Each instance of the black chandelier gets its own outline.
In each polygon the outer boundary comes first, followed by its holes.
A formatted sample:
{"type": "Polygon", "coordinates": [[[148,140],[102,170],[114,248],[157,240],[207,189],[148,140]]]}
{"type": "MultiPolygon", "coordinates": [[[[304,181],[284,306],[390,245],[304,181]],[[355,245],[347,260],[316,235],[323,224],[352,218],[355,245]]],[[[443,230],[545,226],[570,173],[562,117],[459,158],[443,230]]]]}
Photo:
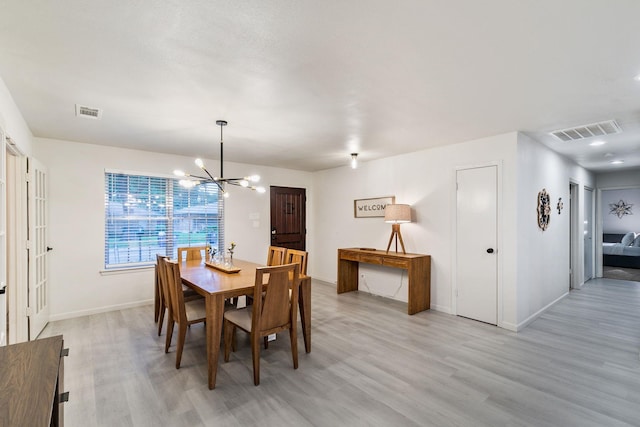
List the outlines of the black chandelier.
{"type": "Polygon", "coordinates": [[[220,177],[215,177],[209,172],[200,158],[195,159],[195,163],[201,170],[205,172],[207,176],[200,176],[188,174],[180,170],[175,170],[174,174],[178,176],[187,178],[179,181],[182,186],[190,188],[202,183],[212,182],[217,185],[224,197],[228,197],[229,193],[225,189],[225,184],[229,184],[246,188],[262,193],[266,191],[264,187],[252,185],[260,181],[260,175],[253,175],[240,178],[224,178],[223,169],[223,127],[229,124],[224,120],[217,120],[216,124],[220,126],[221,137],[220,142],[220,177]]]}

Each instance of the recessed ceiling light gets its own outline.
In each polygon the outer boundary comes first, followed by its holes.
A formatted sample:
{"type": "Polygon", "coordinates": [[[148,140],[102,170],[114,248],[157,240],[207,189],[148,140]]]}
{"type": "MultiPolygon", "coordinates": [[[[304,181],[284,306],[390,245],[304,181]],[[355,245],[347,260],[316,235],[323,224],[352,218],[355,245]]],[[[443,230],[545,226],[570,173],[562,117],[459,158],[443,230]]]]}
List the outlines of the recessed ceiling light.
{"type": "Polygon", "coordinates": [[[606,141],[601,140],[597,140],[592,142],[588,145],[593,146],[600,146],[606,144],[606,141]]]}
{"type": "Polygon", "coordinates": [[[640,81],[640,74],[639,74],[635,76],[634,79],[634,80],[639,81],[640,81]]]}
{"type": "Polygon", "coordinates": [[[619,164],[623,164],[625,162],[622,160],[614,160],[609,163],[617,165],[619,164]]]}

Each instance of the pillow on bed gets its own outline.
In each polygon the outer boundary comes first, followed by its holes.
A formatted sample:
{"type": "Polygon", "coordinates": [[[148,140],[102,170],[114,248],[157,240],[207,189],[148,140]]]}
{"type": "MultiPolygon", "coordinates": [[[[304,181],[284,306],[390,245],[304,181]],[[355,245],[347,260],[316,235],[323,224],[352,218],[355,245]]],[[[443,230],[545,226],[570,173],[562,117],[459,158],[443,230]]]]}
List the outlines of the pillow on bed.
{"type": "Polygon", "coordinates": [[[640,235],[639,233],[631,245],[635,247],[640,247],[640,235]]]}
{"type": "Polygon", "coordinates": [[[636,238],[636,234],[633,232],[629,232],[625,234],[621,241],[621,244],[624,246],[628,246],[632,244],[636,238]]]}

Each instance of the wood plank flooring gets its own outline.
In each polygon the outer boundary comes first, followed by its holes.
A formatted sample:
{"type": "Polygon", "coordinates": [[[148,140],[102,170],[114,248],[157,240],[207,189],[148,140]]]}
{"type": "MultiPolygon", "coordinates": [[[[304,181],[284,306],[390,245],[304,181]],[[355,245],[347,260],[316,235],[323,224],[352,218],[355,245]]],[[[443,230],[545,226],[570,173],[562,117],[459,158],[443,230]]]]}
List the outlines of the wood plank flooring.
{"type": "Polygon", "coordinates": [[[175,340],[169,354],[163,353],[165,334],[158,338],[150,306],[55,322],[46,327],[44,336],[63,334],[70,353],[65,363],[65,387],[70,393],[70,401],[64,405],[67,426],[538,426],[640,426],[640,283],[598,278],[575,291],[518,334],[478,322],[432,311],[407,316],[405,304],[362,293],[336,295],[335,286],[317,281],[313,283],[312,352],[306,355],[300,334],[298,346],[301,351],[298,371],[292,368],[288,336],[284,333],[261,354],[261,386],[253,386],[249,342],[239,333],[238,350],[227,364],[220,360],[216,390],[208,390],[203,326],[195,324],[188,333],[181,369],[175,370],[175,340]]]}

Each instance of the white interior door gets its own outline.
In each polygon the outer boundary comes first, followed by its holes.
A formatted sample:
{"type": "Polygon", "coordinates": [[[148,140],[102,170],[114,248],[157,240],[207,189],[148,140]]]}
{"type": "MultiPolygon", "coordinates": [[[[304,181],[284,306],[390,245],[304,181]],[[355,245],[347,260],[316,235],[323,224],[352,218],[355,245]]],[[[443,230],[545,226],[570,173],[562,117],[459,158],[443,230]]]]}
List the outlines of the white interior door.
{"type": "Polygon", "coordinates": [[[458,315],[492,324],[497,324],[497,165],[466,169],[457,171],[456,266],[456,310],[458,315]]]}
{"type": "Polygon", "coordinates": [[[48,257],[48,230],[48,220],[47,181],[46,170],[42,164],[33,158],[28,158],[27,186],[28,200],[28,267],[29,273],[28,294],[29,306],[28,310],[29,322],[29,340],[34,340],[48,323],[49,315],[48,257]]]}
{"type": "Polygon", "coordinates": [[[594,266],[593,257],[594,246],[593,243],[593,191],[585,187],[584,192],[585,197],[584,202],[584,232],[583,230],[584,238],[584,283],[590,279],[593,278],[593,270],[594,266]]]}

